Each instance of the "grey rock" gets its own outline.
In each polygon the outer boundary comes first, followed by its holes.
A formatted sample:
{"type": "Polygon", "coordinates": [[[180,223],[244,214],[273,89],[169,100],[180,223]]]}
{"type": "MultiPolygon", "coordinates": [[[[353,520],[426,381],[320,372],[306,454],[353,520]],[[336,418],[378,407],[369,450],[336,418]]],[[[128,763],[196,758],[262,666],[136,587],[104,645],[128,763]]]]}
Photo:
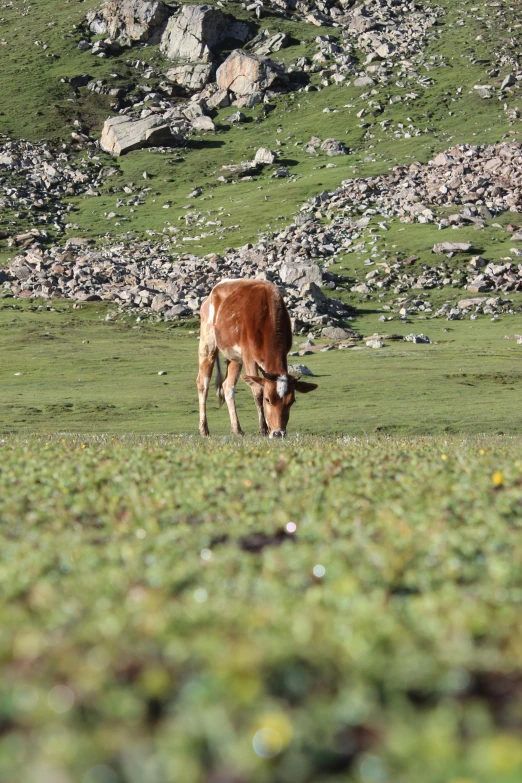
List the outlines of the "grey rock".
{"type": "Polygon", "coordinates": [[[205,131],[215,131],[215,127],[214,123],[210,117],[206,116],[197,117],[191,121],[191,125],[194,130],[205,131]]]}
{"type": "Polygon", "coordinates": [[[246,121],[246,117],[242,112],[238,111],[237,111],[225,118],[225,121],[233,124],[237,123],[241,123],[246,121]]]}
{"type": "Polygon", "coordinates": [[[172,146],[180,141],[172,134],[169,125],[165,123],[161,116],[152,115],[144,119],[138,120],[130,119],[124,116],[118,116],[110,118],[104,123],[100,140],[100,148],[112,155],[119,156],[136,149],[154,146],[172,146]]]}
{"type": "Polygon", "coordinates": [[[432,252],[437,254],[458,253],[468,253],[472,251],[473,247],[470,243],[446,242],[434,244],[432,252]]]}
{"type": "Polygon", "coordinates": [[[237,164],[222,165],[221,171],[225,171],[230,178],[241,177],[255,174],[261,169],[261,165],[253,161],[248,162],[244,162],[237,164]]]}
{"type": "Polygon", "coordinates": [[[276,160],[276,154],[265,147],[260,147],[257,151],[254,157],[254,161],[263,165],[269,165],[273,164],[276,160]]]}
{"type": "Polygon", "coordinates": [[[212,80],[213,67],[211,63],[193,64],[182,64],[174,67],[165,72],[165,76],[170,80],[191,91],[199,91],[212,80]]]}
{"type": "Polygon", "coordinates": [[[160,312],[168,307],[169,302],[166,296],[162,293],[158,293],[153,297],[151,305],[151,309],[155,312],[160,312]]]}
{"type": "Polygon", "coordinates": [[[483,305],[486,301],[486,297],[476,297],[474,298],[466,298],[458,301],[457,306],[460,310],[465,310],[470,308],[479,306],[483,305]]]}
{"type": "Polygon", "coordinates": [[[305,365],[301,364],[297,364],[295,365],[288,365],[288,369],[290,373],[297,375],[304,376],[314,376],[314,374],[310,368],[305,365]]]}
{"type": "Polygon", "coordinates": [[[296,284],[300,287],[305,284],[309,283],[322,284],[322,269],[316,264],[311,263],[309,264],[285,263],[280,266],[279,274],[283,283],[288,284],[296,284]]]}
{"type": "Polygon", "coordinates": [[[231,91],[237,96],[248,95],[255,92],[263,92],[284,74],[284,66],[239,50],[234,50],[218,69],[216,73],[216,79],[219,89],[231,91]]]}
{"type": "Polygon", "coordinates": [[[423,343],[428,344],[432,341],[426,335],[422,334],[417,335],[412,333],[403,337],[404,341],[419,344],[423,343]]]}
{"type": "Polygon", "coordinates": [[[91,31],[96,34],[108,34],[110,38],[126,44],[137,41],[148,41],[157,31],[161,29],[172,12],[170,8],[163,3],[156,0],[107,0],[100,11],[92,11],[87,14],[87,22],[91,31]]]}
{"type": "Polygon", "coordinates": [[[161,39],[160,48],[162,53],[169,59],[187,61],[193,63],[209,63],[212,59],[212,51],[218,44],[227,26],[226,16],[218,9],[208,5],[183,5],[179,13],[175,16],[170,18],[161,39]]]}
{"type": "Polygon", "coordinates": [[[503,90],[516,84],[516,80],[513,74],[509,74],[503,79],[500,90],[503,90]]]}
{"type": "Polygon", "coordinates": [[[355,338],[359,335],[353,330],[347,329],[340,327],[329,326],[321,329],[321,336],[333,340],[343,340],[355,338]]]}
{"type": "Polygon", "coordinates": [[[346,148],[342,142],[334,138],[329,138],[324,141],[321,145],[320,149],[325,152],[330,156],[346,155],[347,153],[346,148]]]}
{"type": "Polygon", "coordinates": [[[289,45],[289,41],[288,37],[285,33],[281,32],[268,38],[253,48],[253,51],[257,56],[264,57],[272,53],[279,51],[289,45]]]}
{"type": "Polygon", "coordinates": [[[228,107],[230,104],[230,98],[229,94],[227,90],[218,90],[206,100],[207,107],[209,110],[213,110],[228,107]]]}
{"type": "Polygon", "coordinates": [[[375,25],[375,21],[363,15],[359,14],[360,15],[354,15],[350,20],[348,24],[348,29],[355,32],[360,33],[364,33],[374,29],[375,25]]]}
{"type": "Polygon", "coordinates": [[[257,105],[263,101],[263,92],[259,91],[255,91],[255,92],[245,95],[240,96],[234,99],[233,104],[239,108],[252,108],[257,105]]]}
{"type": "Polygon", "coordinates": [[[367,76],[362,76],[356,78],[353,83],[355,87],[365,87],[372,86],[376,83],[375,82],[371,77],[367,76]]]}

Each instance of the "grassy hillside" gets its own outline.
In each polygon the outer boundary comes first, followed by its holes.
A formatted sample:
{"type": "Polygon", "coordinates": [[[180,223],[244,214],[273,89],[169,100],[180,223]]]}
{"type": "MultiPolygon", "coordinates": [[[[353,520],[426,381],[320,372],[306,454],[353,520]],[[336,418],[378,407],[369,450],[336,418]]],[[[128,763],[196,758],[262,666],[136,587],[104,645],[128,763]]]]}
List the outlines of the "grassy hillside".
{"type": "Polygon", "coordinates": [[[519,438],[305,439],[279,444],[218,440],[211,446],[185,438],[75,437],[31,439],[9,437],[0,442],[0,655],[4,674],[0,686],[0,778],[7,780],[102,783],[243,782],[367,781],[517,783],[522,777],[521,711],[520,532],[521,443],[519,438]]]}
{"type": "MultiPolygon", "coordinates": [[[[367,89],[348,84],[323,87],[318,73],[310,78],[319,91],[282,96],[274,102],[275,109],[264,118],[261,106],[245,112],[249,120],[245,125],[229,128],[222,122],[234,109],[222,109],[217,116],[218,132],[193,137],[188,148],[166,156],[139,150],[116,161],[100,153],[111,165],[116,163],[120,173],[109,180],[98,196],[77,199],[71,234],[98,237],[110,231],[112,236],[130,231],[141,237],[148,231],[162,231],[168,223],[178,227],[186,211],[189,193],[198,186],[205,192],[190,205],[209,219],[221,219],[224,231],[186,246],[198,253],[217,251],[255,239],[259,231],[283,226],[307,197],[338,185],[346,177],[384,172],[394,164],[429,159],[433,153],[456,143],[498,142],[505,138],[520,138],[520,121],[509,120],[507,110],[517,104],[518,92],[482,100],[473,85],[489,83],[499,86],[509,67],[504,66],[496,78],[487,76],[509,38],[512,44],[505,51],[515,51],[521,30],[516,25],[516,7],[505,8],[499,17],[499,5],[481,2],[474,4],[444,0],[445,14],[440,17],[433,38],[416,70],[431,83],[422,85],[397,68],[387,85],[376,85],[370,98],[383,107],[376,115],[368,105],[367,89]],[[282,162],[288,164],[293,176],[288,180],[273,180],[268,172],[252,181],[227,184],[217,182],[221,165],[251,159],[260,145],[276,148],[278,141],[282,162]],[[340,138],[352,152],[346,157],[311,156],[303,150],[311,135],[340,138]],[[151,175],[150,189],[139,207],[115,207],[124,183],[140,183],[144,170],[151,175]],[[108,223],[106,213],[116,211],[117,219],[108,223]],[[366,108],[363,119],[356,115],[366,108]],[[415,91],[416,99],[405,97],[415,91]]],[[[131,85],[141,80],[132,64],[138,57],[161,73],[169,64],[154,46],[140,46],[104,61],[76,48],[83,34],[79,26],[87,11],[98,4],[92,0],[74,6],[43,0],[23,17],[18,6],[5,9],[1,30],[7,45],[0,47],[0,82],[3,92],[0,132],[32,140],[69,138],[74,118],[83,121],[96,133],[111,111],[106,99],[81,88],[78,96],[62,78],[88,73],[94,78],[106,78],[114,85],[131,85]],[[48,49],[29,42],[41,41],[48,49]]],[[[318,34],[338,35],[335,28],[322,28],[268,14],[259,24],[263,29],[287,31],[296,44],[273,56],[288,62],[303,54],[313,56],[317,50],[314,40],[318,34]]],[[[226,4],[226,9],[240,17],[245,13],[237,4],[226,4]]],[[[195,226],[186,236],[202,234],[201,226],[195,226]]]]}

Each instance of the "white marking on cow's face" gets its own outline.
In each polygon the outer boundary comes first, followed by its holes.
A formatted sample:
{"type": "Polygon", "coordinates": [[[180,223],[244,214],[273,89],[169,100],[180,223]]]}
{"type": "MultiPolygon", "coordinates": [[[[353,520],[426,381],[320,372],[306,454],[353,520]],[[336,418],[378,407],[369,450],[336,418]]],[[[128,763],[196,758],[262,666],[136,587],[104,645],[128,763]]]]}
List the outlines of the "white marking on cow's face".
{"type": "Polygon", "coordinates": [[[209,325],[212,325],[214,321],[215,309],[214,305],[210,304],[209,308],[208,321],[207,321],[209,325]]]}
{"type": "Polygon", "coordinates": [[[282,399],[288,392],[288,376],[284,375],[280,375],[282,376],[278,376],[276,383],[276,389],[278,396],[282,399]]]}
{"type": "Polygon", "coordinates": [[[232,386],[225,394],[225,398],[227,402],[233,400],[234,400],[235,394],[235,386],[232,386]]]}

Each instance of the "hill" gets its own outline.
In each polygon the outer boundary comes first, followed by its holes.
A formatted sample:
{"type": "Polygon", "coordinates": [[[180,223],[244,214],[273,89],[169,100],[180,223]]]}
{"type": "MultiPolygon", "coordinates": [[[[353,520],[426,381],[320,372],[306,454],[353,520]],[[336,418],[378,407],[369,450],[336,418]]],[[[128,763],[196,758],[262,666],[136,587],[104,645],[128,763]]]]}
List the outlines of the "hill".
{"type": "MultiPolygon", "coordinates": [[[[231,266],[224,250],[261,240],[261,254],[275,253],[275,264],[266,271],[308,310],[316,310],[305,323],[342,321],[348,312],[301,295],[303,279],[287,281],[278,268],[287,260],[328,266],[323,281],[339,300],[352,307],[376,298],[373,290],[365,291],[365,276],[381,264],[400,264],[408,259],[417,281],[433,263],[434,227],[439,241],[473,240],[469,253],[451,258],[448,269],[466,286],[477,276],[462,273],[473,254],[510,264],[498,281],[486,280],[480,290],[511,294],[512,309],[519,308],[520,246],[507,229],[520,206],[519,80],[517,7],[494,3],[448,3],[408,5],[390,2],[289,8],[265,4],[260,19],[254,6],[222,5],[225,33],[235,23],[252,42],[239,43],[225,35],[210,57],[210,84],[191,88],[195,66],[180,63],[178,46],[173,61],[152,28],[149,40],[131,44],[115,3],[110,20],[118,36],[107,45],[89,27],[96,29],[95,2],[63,7],[53,15],[54,2],[23,8],[7,5],[4,12],[0,53],[3,101],[0,129],[13,140],[4,141],[0,167],[4,192],[0,252],[5,262],[20,250],[35,278],[20,287],[34,296],[97,294],[114,300],[114,288],[105,291],[94,275],[86,288],[73,289],[49,271],[67,245],[78,255],[75,237],[95,241],[96,252],[86,253],[82,273],[116,255],[137,269],[120,304],[135,304],[147,313],[156,294],[158,311],[173,319],[195,310],[210,284],[203,281],[196,292],[184,289],[165,294],[165,284],[186,274],[170,270],[150,274],[140,257],[186,259],[190,265],[209,252],[214,253],[217,277],[231,266]],[[252,60],[259,51],[279,68],[274,83],[259,92],[252,81],[242,96],[226,90],[226,100],[241,105],[242,122],[227,122],[238,106],[210,109],[216,102],[215,68],[237,48],[252,60]],[[103,122],[111,114],[131,123],[144,118],[177,129],[172,146],[133,151],[118,158],[97,149],[103,122]],[[377,208],[369,197],[376,175],[386,175],[399,164],[394,207],[377,208]],[[435,189],[417,192],[416,180],[430,177],[434,153],[448,149],[435,189]],[[273,151],[274,163],[241,169],[260,147],[273,151]],[[298,210],[299,237],[288,247],[286,227],[298,210]],[[344,183],[342,193],[350,193],[350,205],[335,200],[335,188],[344,183]],[[337,240],[339,229],[353,228],[351,243],[337,240]],[[203,119],[212,130],[197,130],[203,119]],[[409,179],[411,190],[401,190],[409,179]]],[[[395,307],[389,283],[378,290],[379,304],[395,307]]],[[[182,13],[169,7],[171,25],[182,13]]],[[[253,273],[241,260],[236,273],[253,273]]],[[[448,291],[448,302],[455,303],[454,291],[448,291]]]]}

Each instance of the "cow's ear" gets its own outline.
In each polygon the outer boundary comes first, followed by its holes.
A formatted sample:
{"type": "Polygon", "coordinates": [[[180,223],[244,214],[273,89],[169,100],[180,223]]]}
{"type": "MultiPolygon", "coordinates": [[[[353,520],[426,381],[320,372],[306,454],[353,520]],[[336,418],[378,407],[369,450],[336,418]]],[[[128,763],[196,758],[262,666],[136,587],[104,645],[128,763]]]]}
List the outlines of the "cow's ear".
{"type": "Polygon", "coordinates": [[[256,386],[261,387],[265,385],[266,380],[264,377],[256,376],[252,376],[242,375],[241,377],[243,381],[253,388],[256,386]]]}
{"type": "Polygon", "coordinates": [[[302,381],[297,381],[295,384],[295,391],[302,393],[308,393],[318,388],[318,384],[311,383],[302,381]]]}

